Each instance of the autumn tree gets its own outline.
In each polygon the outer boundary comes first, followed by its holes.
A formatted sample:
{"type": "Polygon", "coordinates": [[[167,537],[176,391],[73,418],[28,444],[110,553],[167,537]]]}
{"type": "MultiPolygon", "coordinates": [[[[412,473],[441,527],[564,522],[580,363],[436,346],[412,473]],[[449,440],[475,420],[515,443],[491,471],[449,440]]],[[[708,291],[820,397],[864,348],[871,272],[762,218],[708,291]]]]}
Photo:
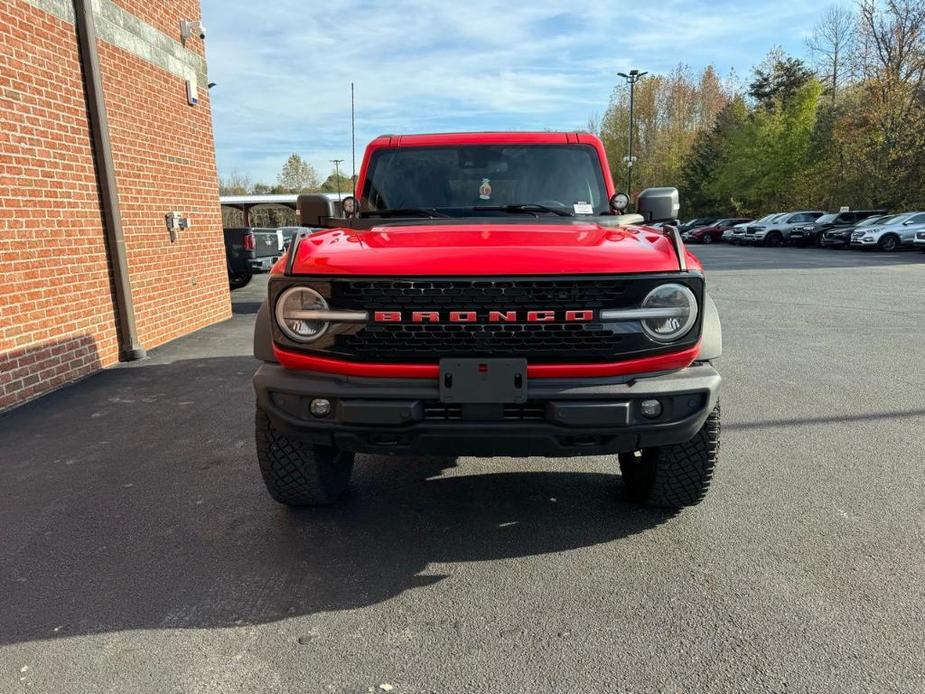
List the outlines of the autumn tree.
{"type": "Polygon", "coordinates": [[[297,154],[293,153],[286,161],[277,177],[277,183],[283,192],[296,193],[317,191],[320,186],[319,176],[313,166],[304,160],[297,154]]]}
{"type": "Polygon", "coordinates": [[[826,11],[814,28],[811,36],[807,39],[806,44],[812,55],[820,78],[827,86],[832,104],[836,101],[839,89],[848,70],[849,58],[855,33],[855,16],[851,11],[840,5],[832,5],[826,11]]]}
{"type": "MultiPolygon", "coordinates": [[[[634,155],[636,159],[633,176],[635,193],[646,187],[656,185],[677,185],[680,178],[682,165],[700,131],[711,127],[717,115],[731,98],[731,94],[711,65],[695,77],[690,68],[682,64],[666,75],[647,76],[636,85],[634,121],[634,155]]],[[[621,82],[614,90],[607,110],[600,120],[598,133],[603,140],[618,188],[626,176],[624,157],[628,155],[629,108],[629,87],[621,82]]],[[[598,124],[589,121],[589,128],[598,124]]]]}

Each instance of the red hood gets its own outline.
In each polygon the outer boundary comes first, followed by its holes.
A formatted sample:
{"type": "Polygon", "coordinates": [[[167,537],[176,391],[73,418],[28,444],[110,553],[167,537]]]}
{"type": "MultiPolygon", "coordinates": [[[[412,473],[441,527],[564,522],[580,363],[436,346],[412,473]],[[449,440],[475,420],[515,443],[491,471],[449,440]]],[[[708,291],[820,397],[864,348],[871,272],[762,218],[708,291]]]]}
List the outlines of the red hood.
{"type": "MultiPolygon", "coordinates": [[[[437,224],[402,226],[381,226],[366,230],[333,229],[315,234],[299,244],[293,267],[293,274],[439,276],[492,275],[605,274],[658,272],[678,270],[678,262],[671,242],[659,232],[639,227],[610,228],[584,222],[559,224],[437,224]]],[[[688,268],[700,269],[697,259],[688,253],[688,268]]]]}

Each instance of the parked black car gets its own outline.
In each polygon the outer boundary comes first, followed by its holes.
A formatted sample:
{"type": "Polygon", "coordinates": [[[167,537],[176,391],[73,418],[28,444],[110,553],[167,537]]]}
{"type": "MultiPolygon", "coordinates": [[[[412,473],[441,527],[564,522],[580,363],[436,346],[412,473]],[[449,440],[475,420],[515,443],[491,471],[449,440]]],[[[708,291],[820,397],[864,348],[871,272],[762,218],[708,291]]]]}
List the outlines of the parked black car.
{"type": "Polygon", "coordinates": [[[820,217],[813,223],[795,227],[789,231],[789,241],[791,245],[805,246],[810,245],[823,246],[823,236],[825,232],[850,228],[871,217],[885,215],[887,211],[883,209],[877,210],[858,210],[827,214],[820,217]]]}
{"type": "Polygon", "coordinates": [[[714,217],[705,217],[703,218],[696,218],[679,225],[677,228],[680,233],[683,234],[695,228],[707,226],[714,224],[719,219],[714,217]]]}
{"type": "Polygon", "coordinates": [[[249,283],[253,275],[268,272],[283,252],[282,233],[270,228],[224,228],[224,236],[229,283],[232,290],[242,288],[249,283]]]}
{"type": "Polygon", "coordinates": [[[867,218],[853,225],[835,227],[819,234],[819,246],[827,248],[849,248],[852,232],[858,229],[862,229],[869,226],[874,226],[892,215],[875,215],[867,218]]]}

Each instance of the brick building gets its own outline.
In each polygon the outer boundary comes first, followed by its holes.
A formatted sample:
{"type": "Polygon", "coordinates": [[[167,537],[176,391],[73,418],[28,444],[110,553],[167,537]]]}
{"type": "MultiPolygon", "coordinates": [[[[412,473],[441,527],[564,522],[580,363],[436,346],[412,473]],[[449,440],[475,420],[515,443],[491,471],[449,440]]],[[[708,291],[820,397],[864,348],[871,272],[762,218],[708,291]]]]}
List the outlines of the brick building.
{"type": "Polygon", "coordinates": [[[136,358],[162,343],[230,316],[230,310],[203,43],[196,30],[190,38],[181,37],[181,21],[200,18],[199,0],[0,0],[0,411],[122,360],[136,358]],[[175,211],[191,225],[171,235],[164,216],[175,211]],[[191,105],[189,95],[198,96],[198,104],[191,105]]]}

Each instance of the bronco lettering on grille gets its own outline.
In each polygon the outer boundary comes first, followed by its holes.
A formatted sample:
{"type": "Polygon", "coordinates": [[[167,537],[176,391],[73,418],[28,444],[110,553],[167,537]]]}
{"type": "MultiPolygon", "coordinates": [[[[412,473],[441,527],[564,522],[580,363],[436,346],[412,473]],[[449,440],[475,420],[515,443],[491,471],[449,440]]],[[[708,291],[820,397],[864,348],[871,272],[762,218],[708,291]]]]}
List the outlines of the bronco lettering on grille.
{"type": "Polygon", "coordinates": [[[409,314],[401,311],[374,311],[373,316],[374,322],[399,323],[403,322],[420,323],[437,323],[441,322],[462,323],[475,323],[480,322],[497,323],[504,322],[508,323],[589,322],[595,320],[595,310],[577,310],[559,311],[551,310],[507,311],[492,310],[487,312],[467,311],[414,311],[409,314]]]}

